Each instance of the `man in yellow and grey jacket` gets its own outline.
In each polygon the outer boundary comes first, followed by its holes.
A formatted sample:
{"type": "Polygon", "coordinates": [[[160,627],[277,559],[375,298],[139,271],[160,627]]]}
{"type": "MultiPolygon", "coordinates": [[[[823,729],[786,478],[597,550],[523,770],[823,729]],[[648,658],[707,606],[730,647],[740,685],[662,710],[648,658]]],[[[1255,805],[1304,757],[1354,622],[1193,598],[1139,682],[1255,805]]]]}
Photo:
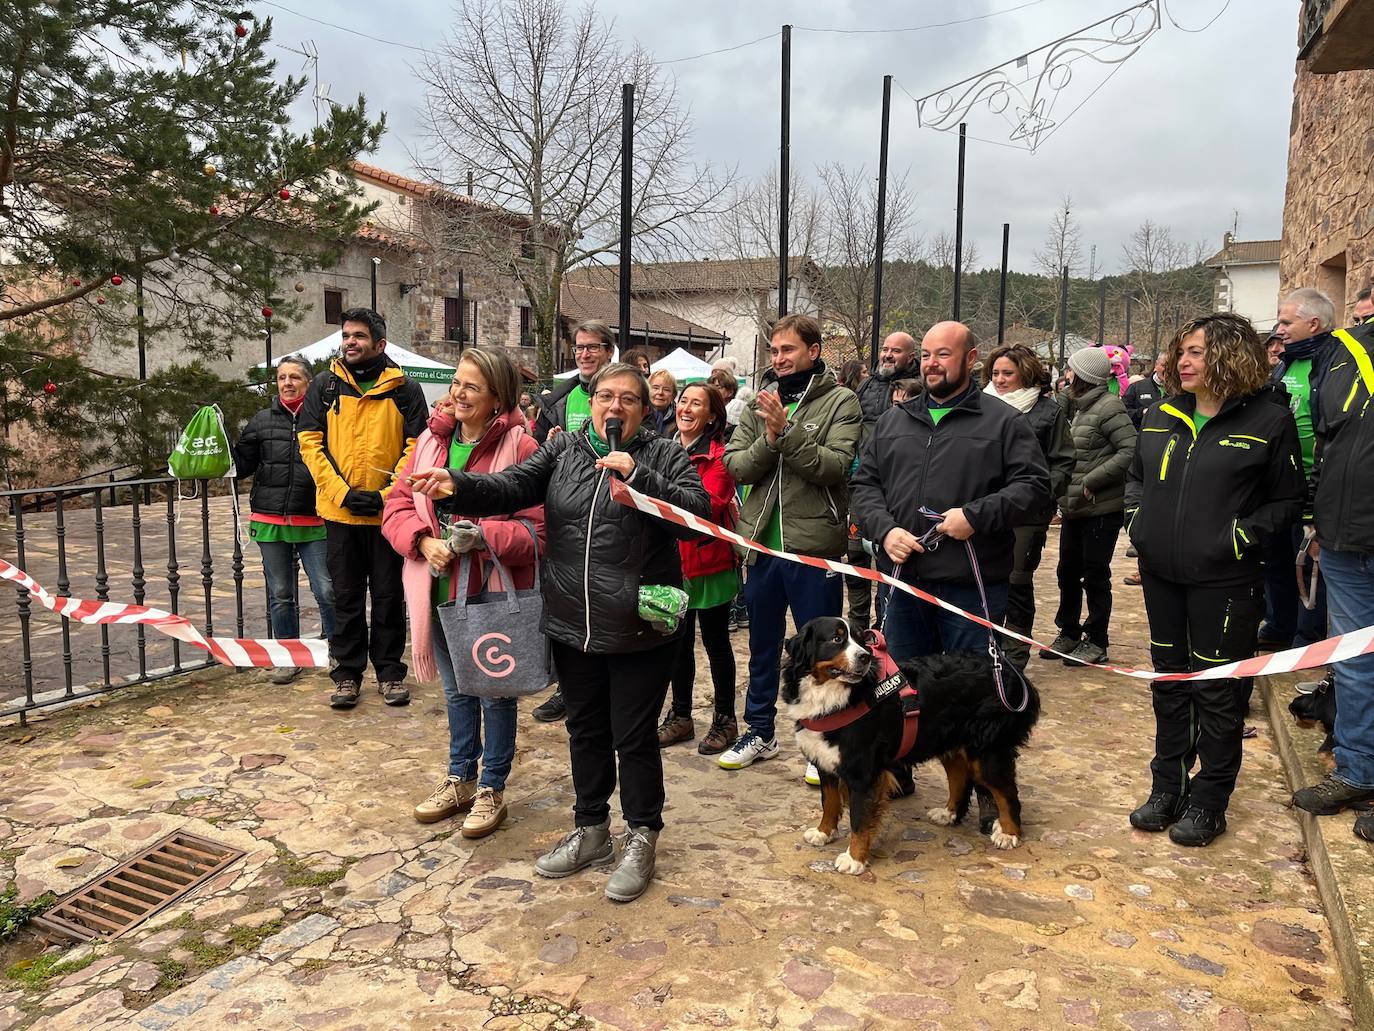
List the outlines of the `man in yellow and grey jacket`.
{"type": "Polygon", "coordinates": [[[332,708],[349,709],[358,704],[361,681],[370,655],[382,697],[389,706],[409,703],[403,654],[406,632],[401,573],[402,559],[383,538],[380,527],[383,502],[426,424],[427,407],[421,387],[409,379],[385,354],[386,321],[371,309],[355,308],[342,313],[342,351],[326,373],[313,379],[298,419],[298,436],[302,457],[316,484],[316,509],[326,522],[328,566],[335,590],[335,628],[329,644],[334,658],[332,708]],[[372,615],[370,638],[365,608],[370,594],[372,615]]]}

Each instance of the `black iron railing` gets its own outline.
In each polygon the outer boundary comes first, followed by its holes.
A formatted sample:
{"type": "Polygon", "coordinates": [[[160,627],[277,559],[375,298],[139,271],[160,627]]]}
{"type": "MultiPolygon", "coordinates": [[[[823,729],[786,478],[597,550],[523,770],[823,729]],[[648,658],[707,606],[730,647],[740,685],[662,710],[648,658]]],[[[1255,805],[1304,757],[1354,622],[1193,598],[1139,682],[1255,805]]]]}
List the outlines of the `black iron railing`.
{"type": "MultiPolygon", "coordinates": [[[[187,616],[208,636],[232,623],[235,637],[269,637],[267,604],[245,611],[245,592],[264,591],[260,563],[244,561],[247,515],[238,516],[236,480],[221,497],[200,481],[192,498],[179,498],[177,480],[161,477],[0,492],[0,512],[9,509],[9,533],[0,532],[0,555],[24,570],[55,595],[147,605],[187,616]],[[54,505],[50,513],[32,510],[40,495],[54,505]],[[199,585],[192,557],[199,550],[199,585]]],[[[17,716],[22,724],[28,712],[103,694],[121,687],[199,670],[215,663],[207,654],[139,625],[86,626],[37,607],[27,589],[6,587],[15,592],[13,618],[0,617],[0,649],[20,658],[18,666],[0,664],[0,719],[17,716]]],[[[0,613],[9,603],[0,596],[0,613]]]]}

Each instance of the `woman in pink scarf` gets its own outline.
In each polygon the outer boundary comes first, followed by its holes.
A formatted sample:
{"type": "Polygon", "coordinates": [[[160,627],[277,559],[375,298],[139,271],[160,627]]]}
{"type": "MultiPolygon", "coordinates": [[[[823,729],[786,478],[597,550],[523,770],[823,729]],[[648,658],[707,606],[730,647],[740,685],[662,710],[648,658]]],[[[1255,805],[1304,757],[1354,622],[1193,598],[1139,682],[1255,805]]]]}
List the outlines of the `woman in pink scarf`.
{"type": "Polygon", "coordinates": [[[542,504],[508,516],[473,519],[477,529],[450,532],[450,523],[461,517],[440,517],[429,498],[413,492],[408,481],[412,470],[443,466],[477,472],[495,472],[522,461],[538,448],[518,407],[520,380],[514,364],[502,353],[470,348],[461,359],[448,395],[435,408],[383,510],[382,532],[404,560],[403,581],[410,621],[413,667],[419,681],[442,680],[446,700],[450,742],[448,771],[442,783],[413,810],[418,822],[436,822],[466,811],[462,836],[475,839],[491,833],[505,820],[504,787],[514,756],[517,712],[515,699],[483,699],[459,693],[445,639],[434,612],[435,605],[454,599],[461,587],[470,597],[483,589],[482,562],[474,562],[467,584],[456,584],[457,554],[471,551],[478,560],[495,556],[510,570],[517,590],[533,587],[536,558],[534,542],[521,519],[533,524],[543,550],[544,516],[542,504]]]}

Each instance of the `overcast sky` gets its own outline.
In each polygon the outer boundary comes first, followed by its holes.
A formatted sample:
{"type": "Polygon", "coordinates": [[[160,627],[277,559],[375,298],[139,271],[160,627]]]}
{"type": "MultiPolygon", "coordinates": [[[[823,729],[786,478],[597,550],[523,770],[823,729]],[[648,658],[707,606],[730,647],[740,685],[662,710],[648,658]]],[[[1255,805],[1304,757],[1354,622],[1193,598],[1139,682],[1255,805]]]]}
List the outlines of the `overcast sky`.
{"type": "MultiPolygon", "coordinates": [[[[1106,273],[1120,270],[1122,243],[1146,217],[1172,227],[1175,235],[1216,249],[1238,210],[1240,239],[1274,238],[1280,234],[1299,4],[1292,0],[1234,0],[1206,31],[1187,33],[1212,19],[1227,0],[1170,0],[1161,29],[1090,98],[1106,72],[1081,61],[1055,116],[1088,99],[1034,154],[973,140],[968,143],[965,232],[977,245],[982,266],[997,263],[1002,222],[1012,223],[1011,267],[1029,271],[1055,205],[1071,193],[1084,230],[1084,247],[1095,243],[1106,273]]],[[[867,2],[692,0],[691,4],[603,0],[596,6],[624,39],[635,39],[662,62],[740,44],[793,24],[792,163],[807,173],[821,162],[840,161],[876,172],[883,73],[917,97],[937,91],[1120,11],[1127,0],[874,0],[867,2]],[[1004,11],[979,21],[918,31],[853,33],[802,31],[817,29],[897,29],[1004,11]]],[[[778,160],[779,39],[775,38],[739,49],[672,65],[682,101],[692,108],[698,159],[738,166],[742,176],[759,175],[778,160]]],[[[321,51],[320,78],[341,102],[360,92],[388,117],[389,131],[373,161],[400,172],[412,170],[406,147],[417,139],[419,92],[408,66],[420,55],[403,48],[371,43],[264,2],[256,11],[274,18],[276,42],[291,46],[312,39],[321,51]]],[[[957,135],[918,127],[915,106],[900,89],[894,89],[889,170],[907,173],[916,193],[918,233],[953,232],[957,135]]],[[[444,2],[378,3],[373,0],[340,0],[324,5],[287,0],[286,7],[389,40],[421,46],[441,36],[453,18],[444,2]]],[[[967,117],[969,135],[1006,143],[1010,129],[999,116],[977,108],[967,117]]],[[[299,59],[279,52],[282,70],[296,71],[299,59]]]]}

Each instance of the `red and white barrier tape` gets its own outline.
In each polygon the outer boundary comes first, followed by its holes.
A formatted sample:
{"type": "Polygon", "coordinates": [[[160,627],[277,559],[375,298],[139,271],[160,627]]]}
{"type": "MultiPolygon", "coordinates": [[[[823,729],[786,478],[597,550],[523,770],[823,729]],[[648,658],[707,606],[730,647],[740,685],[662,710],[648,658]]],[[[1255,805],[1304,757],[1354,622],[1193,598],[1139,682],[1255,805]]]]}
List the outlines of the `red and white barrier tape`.
{"type": "Polygon", "coordinates": [[[0,579],[9,580],[26,589],[44,607],[60,615],[88,624],[143,624],[175,639],[207,651],[221,664],[238,667],[328,667],[328,641],[316,639],[242,639],[226,637],[206,637],[184,616],[145,606],[53,596],[22,569],[0,559],[0,579]]]}
{"type": "MultiPolygon", "coordinates": [[[[885,584],[1016,640],[1063,657],[1068,657],[1043,644],[983,618],[881,572],[836,561],[774,550],[663,501],[645,495],[613,478],[610,482],[612,499],[648,514],[745,548],[781,559],[885,584]]],[[[1203,671],[1184,673],[1163,673],[1105,664],[1082,664],[1138,679],[1168,681],[1224,679],[1285,673],[1314,668],[1374,652],[1374,627],[1368,627],[1306,646],[1219,665],[1203,671]]]]}

